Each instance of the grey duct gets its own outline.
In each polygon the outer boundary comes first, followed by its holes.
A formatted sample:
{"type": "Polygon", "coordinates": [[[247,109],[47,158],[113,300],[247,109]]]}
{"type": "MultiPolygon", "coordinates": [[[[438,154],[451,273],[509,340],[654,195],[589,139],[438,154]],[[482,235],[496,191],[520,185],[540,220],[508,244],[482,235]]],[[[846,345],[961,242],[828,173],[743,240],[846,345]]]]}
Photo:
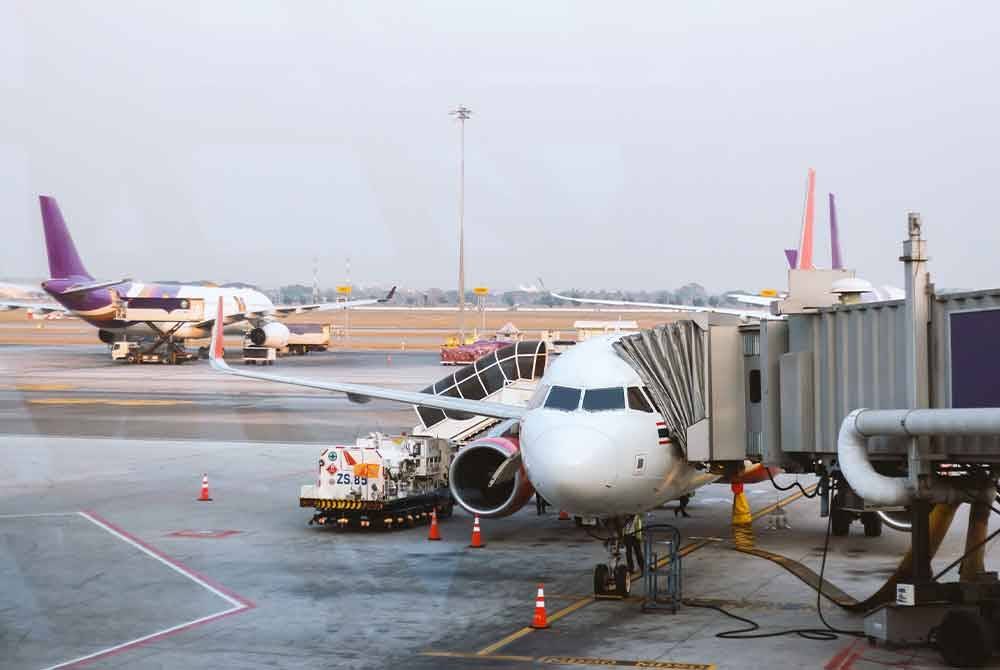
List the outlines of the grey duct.
{"type": "MultiPolygon", "coordinates": [[[[839,466],[848,483],[868,504],[883,506],[907,505],[918,498],[937,503],[970,502],[970,493],[941,478],[928,478],[920,482],[904,477],[890,477],[878,473],[870,462],[867,449],[867,438],[875,436],[897,436],[914,438],[929,436],[1000,436],[1000,408],[976,409],[854,410],[844,418],[839,431],[837,450],[839,466]]],[[[992,500],[992,492],[988,490],[979,493],[988,500],[992,500]]]]}
{"type": "Polygon", "coordinates": [[[705,333],[695,322],[686,320],[659,326],[623,337],[614,343],[615,352],[637,372],[651,395],[651,399],[663,418],[672,440],[687,453],[687,428],[706,418],[705,339],[705,333]]]}

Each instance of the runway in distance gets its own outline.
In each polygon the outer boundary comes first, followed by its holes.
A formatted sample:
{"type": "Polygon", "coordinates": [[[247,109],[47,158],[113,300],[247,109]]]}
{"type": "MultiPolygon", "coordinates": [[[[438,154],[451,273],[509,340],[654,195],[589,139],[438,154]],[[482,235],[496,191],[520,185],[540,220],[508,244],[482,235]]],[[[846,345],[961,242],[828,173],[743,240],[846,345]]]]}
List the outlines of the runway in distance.
{"type": "MultiPolygon", "coordinates": [[[[515,513],[537,491],[554,507],[576,515],[599,517],[613,534],[609,547],[613,562],[595,567],[595,585],[601,583],[600,575],[613,575],[620,590],[629,586],[627,570],[619,559],[625,524],[635,515],[663,505],[720,478],[688,462],[681,447],[669,439],[663,418],[657,413],[637,372],[614,352],[612,345],[622,334],[593,338],[571,347],[547,366],[528,405],[522,406],[349,383],[314,380],[234,369],[223,360],[222,335],[217,326],[213,331],[209,357],[212,368],[230,375],[346,394],[352,402],[366,402],[373,398],[438,409],[454,414],[487,416],[506,420],[488,435],[462,447],[452,462],[449,480],[454,499],[467,511],[487,517],[500,517],[515,513]]],[[[217,323],[222,321],[223,304],[219,301],[217,323]]]]}
{"type": "Polygon", "coordinates": [[[154,323],[130,321],[121,318],[121,304],[129,302],[155,304],[157,299],[202,299],[208,313],[218,301],[224,306],[220,315],[223,325],[241,332],[252,326],[251,337],[258,346],[283,347],[288,341],[290,330],[276,318],[312,311],[338,310],[389,301],[395,288],[384,298],[296,305],[274,305],[268,297],[254,288],[194,285],[179,283],[147,283],[125,278],[106,281],[95,280],[83,264],[55,198],[43,195],[39,197],[49,268],[50,279],[42,282],[42,289],[57,302],[43,303],[31,301],[0,300],[0,310],[25,309],[38,316],[58,312],[75,315],[98,329],[98,339],[109,344],[128,336],[162,336],[169,331],[175,341],[208,338],[216,317],[207,313],[197,320],[154,323]]]}

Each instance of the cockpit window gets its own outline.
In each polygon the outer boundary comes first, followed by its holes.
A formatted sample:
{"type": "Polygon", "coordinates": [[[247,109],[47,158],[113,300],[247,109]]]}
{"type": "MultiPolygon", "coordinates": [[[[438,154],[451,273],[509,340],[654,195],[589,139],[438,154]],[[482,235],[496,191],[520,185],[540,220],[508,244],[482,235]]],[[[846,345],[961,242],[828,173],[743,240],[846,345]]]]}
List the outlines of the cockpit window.
{"type": "Polygon", "coordinates": [[[549,389],[549,386],[545,384],[540,384],[536,389],[534,393],[529,400],[527,405],[528,409],[534,409],[540,407],[545,399],[549,389]]]}
{"type": "Polygon", "coordinates": [[[581,390],[579,389],[560,386],[553,386],[549,392],[544,407],[566,411],[573,411],[577,409],[579,405],[581,390]]]}
{"type": "Polygon", "coordinates": [[[624,400],[624,390],[620,387],[612,388],[587,389],[584,396],[583,405],[583,409],[589,411],[604,411],[620,409],[624,409],[625,405],[624,400]]]}
{"type": "Polygon", "coordinates": [[[642,392],[639,387],[627,387],[627,395],[629,408],[648,413],[653,413],[653,410],[645,396],[642,392]]]}

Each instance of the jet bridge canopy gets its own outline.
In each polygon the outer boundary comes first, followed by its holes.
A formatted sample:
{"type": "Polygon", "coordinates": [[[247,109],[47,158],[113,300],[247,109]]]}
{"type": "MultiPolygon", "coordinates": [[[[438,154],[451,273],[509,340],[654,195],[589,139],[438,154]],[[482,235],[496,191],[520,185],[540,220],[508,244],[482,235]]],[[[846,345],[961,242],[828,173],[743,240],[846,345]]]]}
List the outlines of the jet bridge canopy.
{"type": "Polygon", "coordinates": [[[679,321],[623,337],[613,344],[616,353],[634,368],[646,386],[657,409],[663,417],[671,438],[687,451],[687,429],[706,418],[705,332],[694,321],[679,321]]]}
{"type": "MultiPolygon", "coordinates": [[[[430,394],[474,400],[482,400],[490,397],[509,385],[521,380],[538,380],[544,373],[547,355],[545,341],[521,341],[499,349],[480,358],[474,363],[461,368],[422,391],[430,394]]],[[[430,428],[448,419],[462,421],[472,418],[470,414],[420,406],[416,410],[424,428],[430,428]]]]}

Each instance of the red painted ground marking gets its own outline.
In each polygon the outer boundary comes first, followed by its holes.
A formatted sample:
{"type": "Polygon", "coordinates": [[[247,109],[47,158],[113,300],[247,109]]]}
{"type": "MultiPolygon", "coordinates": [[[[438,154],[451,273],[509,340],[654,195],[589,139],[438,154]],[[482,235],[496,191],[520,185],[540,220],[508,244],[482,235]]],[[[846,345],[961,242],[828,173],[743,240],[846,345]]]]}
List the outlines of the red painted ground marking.
{"type": "Polygon", "coordinates": [[[111,656],[176,634],[256,607],[253,602],[237,594],[188,567],[178,560],[168,556],[92,511],[81,511],[79,514],[93,523],[136,547],[228,601],[233,606],[229,609],[185,623],[118,645],[52,666],[46,670],[80,667],[93,661],[111,656]]]}
{"type": "Polygon", "coordinates": [[[174,532],[168,533],[167,536],[176,537],[194,538],[217,539],[222,538],[241,533],[239,530],[180,530],[174,532]]]}
{"type": "Polygon", "coordinates": [[[824,670],[842,670],[847,667],[844,664],[845,660],[852,650],[857,642],[857,640],[853,640],[850,644],[840,650],[824,665],[824,670]]]}

